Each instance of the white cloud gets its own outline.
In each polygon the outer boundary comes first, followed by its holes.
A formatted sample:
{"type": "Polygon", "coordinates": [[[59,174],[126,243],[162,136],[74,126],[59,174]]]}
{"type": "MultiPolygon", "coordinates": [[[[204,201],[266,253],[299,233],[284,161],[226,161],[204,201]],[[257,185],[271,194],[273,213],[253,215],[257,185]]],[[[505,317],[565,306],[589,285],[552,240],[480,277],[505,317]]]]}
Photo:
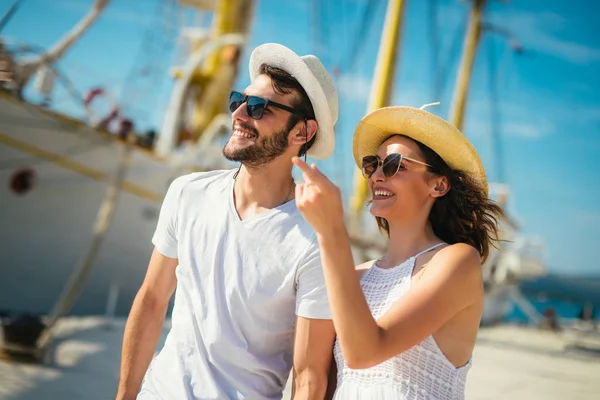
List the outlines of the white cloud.
{"type": "MultiPolygon", "coordinates": [[[[429,104],[438,100],[431,98],[430,90],[425,90],[422,86],[410,85],[403,85],[396,88],[392,103],[395,105],[407,106],[419,108],[425,104],[429,104]]],[[[427,111],[435,114],[439,114],[440,108],[445,109],[444,104],[434,105],[427,107],[427,111]]]]}
{"type": "MultiPolygon", "coordinates": [[[[532,113],[530,109],[517,106],[512,103],[507,101],[500,104],[498,108],[500,120],[499,125],[500,135],[531,140],[536,140],[546,136],[554,134],[556,132],[554,123],[541,112],[532,113]]],[[[469,106],[467,111],[468,115],[467,130],[465,133],[474,137],[479,137],[491,135],[492,123],[488,101],[473,101],[469,106]]]]}
{"type": "MultiPolygon", "coordinates": [[[[571,117],[575,117],[580,119],[586,122],[600,122],[600,106],[588,106],[590,107],[577,108],[573,108],[568,110],[568,112],[571,117]]],[[[567,110],[564,111],[567,112],[567,110]]]]}
{"type": "Polygon", "coordinates": [[[580,93],[591,94],[589,93],[594,93],[594,86],[591,84],[587,82],[579,82],[575,81],[577,82],[571,82],[566,85],[570,90],[580,93]]]}
{"type": "Polygon", "coordinates": [[[348,74],[342,74],[337,80],[336,85],[340,95],[353,100],[359,100],[367,102],[370,96],[371,84],[371,79],[365,76],[348,74]]]}
{"type": "Polygon", "coordinates": [[[594,210],[574,210],[574,217],[575,221],[584,226],[596,227],[596,228],[600,226],[600,211],[594,210]]]}
{"type": "Polygon", "coordinates": [[[502,131],[506,135],[528,139],[538,139],[544,136],[552,134],[555,132],[554,126],[550,121],[546,120],[530,122],[522,120],[518,121],[510,122],[501,127],[502,131]]]}
{"type": "Polygon", "coordinates": [[[532,124],[524,123],[513,123],[508,124],[503,127],[502,131],[508,135],[513,136],[530,139],[536,139],[541,137],[542,133],[540,129],[536,126],[532,124]]]}
{"type": "Polygon", "coordinates": [[[502,25],[509,26],[509,29],[522,44],[527,48],[535,52],[539,52],[554,55],[565,59],[574,63],[583,64],[600,61],[600,48],[595,48],[584,44],[578,43],[561,38],[560,34],[566,30],[569,24],[576,24],[577,22],[571,21],[567,21],[563,16],[549,11],[541,13],[519,12],[512,12],[498,12],[496,19],[503,21],[502,25]]]}

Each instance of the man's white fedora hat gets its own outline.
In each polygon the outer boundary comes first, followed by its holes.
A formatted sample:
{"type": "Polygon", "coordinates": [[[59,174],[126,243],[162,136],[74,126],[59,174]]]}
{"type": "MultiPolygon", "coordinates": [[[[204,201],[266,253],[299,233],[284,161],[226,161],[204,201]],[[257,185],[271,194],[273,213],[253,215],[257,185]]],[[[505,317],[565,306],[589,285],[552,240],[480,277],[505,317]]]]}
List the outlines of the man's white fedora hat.
{"type": "Polygon", "coordinates": [[[250,77],[252,81],[258,76],[261,65],[265,64],[282,69],[293,76],[305,90],[311,102],[318,125],[315,141],[306,156],[321,159],[329,158],[333,153],[335,145],[334,126],[338,118],[338,100],[337,91],[333,82],[324,66],[316,56],[312,55],[299,56],[287,47],[274,43],[268,43],[259,46],[252,52],[249,63],[250,77]]]}

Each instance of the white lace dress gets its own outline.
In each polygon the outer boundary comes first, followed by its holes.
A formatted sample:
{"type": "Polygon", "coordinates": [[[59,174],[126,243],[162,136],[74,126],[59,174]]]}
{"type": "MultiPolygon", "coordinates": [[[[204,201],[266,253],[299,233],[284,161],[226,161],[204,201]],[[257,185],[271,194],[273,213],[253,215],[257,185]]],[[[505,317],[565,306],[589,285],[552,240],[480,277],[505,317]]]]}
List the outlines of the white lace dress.
{"type": "MultiPolygon", "coordinates": [[[[455,400],[464,399],[464,392],[467,373],[471,365],[471,360],[464,366],[457,368],[445,357],[433,338],[429,336],[425,340],[406,351],[376,366],[366,369],[354,370],[349,368],[344,361],[340,345],[337,339],[334,348],[334,354],[338,368],[335,400],[374,400],[378,399],[395,400],[455,400]]],[[[361,286],[371,311],[375,319],[380,318],[394,303],[398,298],[407,292],[410,287],[415,260],[418,256],[444,244],[440,243],[412,257],[394,268],[382,269],[373,264],[361,280],[361,286]]]]}

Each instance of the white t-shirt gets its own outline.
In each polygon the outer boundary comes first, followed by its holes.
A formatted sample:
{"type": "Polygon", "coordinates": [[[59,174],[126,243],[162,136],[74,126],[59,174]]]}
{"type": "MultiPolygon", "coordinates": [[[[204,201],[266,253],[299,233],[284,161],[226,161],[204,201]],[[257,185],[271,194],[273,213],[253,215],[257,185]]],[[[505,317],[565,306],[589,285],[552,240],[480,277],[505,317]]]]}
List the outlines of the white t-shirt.
{"type": "Polygon", "coordinates": [[[146,374],[138,399],[180,400],[185,399],[280,399],[292,366],[293,341],[296,316],[320,319],[331,319],[316,234],[299,212],[294,200],[251,218],[240,220],[233,202],[234,169],[188,174],[173,181],[165,197],[153,241],[158,251],[168,257],[178,258],[177,281],[171,328],[163,348],[153,360],[146,374]]]}

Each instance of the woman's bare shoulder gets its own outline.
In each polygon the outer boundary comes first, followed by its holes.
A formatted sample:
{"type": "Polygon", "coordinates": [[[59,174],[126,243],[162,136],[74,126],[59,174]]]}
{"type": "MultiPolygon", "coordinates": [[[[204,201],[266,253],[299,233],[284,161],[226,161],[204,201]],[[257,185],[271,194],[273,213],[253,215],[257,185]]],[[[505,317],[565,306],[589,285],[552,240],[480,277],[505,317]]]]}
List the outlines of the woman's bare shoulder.
{"type": "Polygon", "coordinates": [[[462,280],[467,277],[471,277],[477,280],[481,279],[481,257],[477,249],[470,245],[463,243],[456,243],[444,247],[437,252],[432,258],[429,264],[435,266],[431,270],[435,271],[437,276],[447,278],[451,277],[456,278],[461,277],[462,280]]]}
{"type": "Polygon", "coordinates": [[[444,259],[444,261],[452,261],[451,265],[459,262],[458,264],[463,266],[467,265],[472,267],[475,266],[480,266],[481,260],[481,256],[476,248],[466,243],[455,243],[441,248],[433,258],[444,259]]]}

